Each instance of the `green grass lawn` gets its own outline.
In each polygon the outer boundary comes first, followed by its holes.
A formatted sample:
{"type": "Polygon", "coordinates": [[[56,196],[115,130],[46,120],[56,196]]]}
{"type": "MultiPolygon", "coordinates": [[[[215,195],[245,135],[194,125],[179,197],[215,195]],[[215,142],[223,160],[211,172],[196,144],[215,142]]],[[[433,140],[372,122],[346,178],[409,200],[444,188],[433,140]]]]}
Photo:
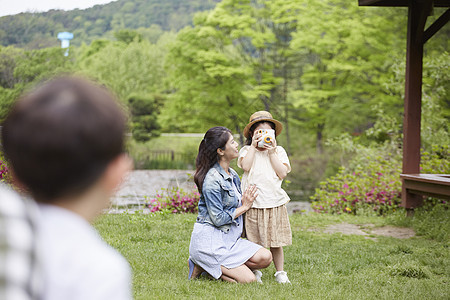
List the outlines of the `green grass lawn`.
{"type": "Polygon", "coordinates": [[[450,223],[449,219],[450,211],[442,209],[431,213],[416,213],[415,218],[407,218],[400,214],[389,218],[321,215],[313,213],[306,215],[294,214],[290,219],[293,232],[293,245],[285,247],[285,268],[292,283],[291,285],[281,285],[275,282],[273,275],[275,271],[273,264],[263,271],[263,285],[255,283],[243,285],[203,279],[187,281],[187,265],[189,241],[196,215],[163,215],[159,214],[109,215],[102,216],[95,225],[105,240],[121,252],[129,261],[133,270],[134,295],[136,299],[181,298],[216,299],[396,299],[450,299],[450,247],[449,237],[450,223]],[[373,224],[377,226],[390,225],[411,227],[420,235],[407,239],[398,239],[390,237],[372,236],[375,240],[364,236],[322,233],[320,230],[331,224],[338,224],[344,222],[354,224],[373,224]]]}

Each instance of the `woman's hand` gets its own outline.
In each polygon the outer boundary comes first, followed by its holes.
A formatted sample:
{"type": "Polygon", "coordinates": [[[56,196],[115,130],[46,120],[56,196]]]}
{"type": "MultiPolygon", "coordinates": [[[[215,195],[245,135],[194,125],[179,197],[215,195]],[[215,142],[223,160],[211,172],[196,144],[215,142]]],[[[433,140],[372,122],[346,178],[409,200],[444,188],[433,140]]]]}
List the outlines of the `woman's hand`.
{"type": "Polygon", "coordinates": [[[257,193],[257,189],[256,185],[250,185],[245,191],[241,199],[242,203],[242,206],[246,208],[246,210],[250,209],[254,201],[258,195],[257,193]]]}
{"type": "Polygon", "coordinates": [[[237,218],[246,212],[252,207],[253,203],[257,196],[257,189],[256,185],[250,185],[244,192],[241,199],[242,203],[242,205],[236,209],[235,214],[235,218],[237,218]]]}

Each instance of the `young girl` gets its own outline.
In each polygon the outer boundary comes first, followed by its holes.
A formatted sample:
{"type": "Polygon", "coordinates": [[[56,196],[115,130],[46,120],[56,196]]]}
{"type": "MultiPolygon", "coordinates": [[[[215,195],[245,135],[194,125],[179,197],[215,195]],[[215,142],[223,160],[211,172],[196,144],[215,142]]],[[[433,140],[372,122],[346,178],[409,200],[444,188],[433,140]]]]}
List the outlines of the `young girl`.
{"type": "Polygon", "coordinates": [[[247,139],[246,144],[240,151],[237,165],[245,171],[242,180],[242,189],[244,190],[251,185],[256,185],[258,189],[258,195],[253,204],[251,209],[245,213],[245,230],[248,240],[270,248],[276,270],[275,277],[278,283],[290,283],[287,274],[284,270],[284,256],[282,247],[292,244],[292,235],[286,205],[291,199],[281,187],[282,181],[291,170],[288,157],[283,147],[277,146],[275,138],[267,138],[266,130],[274,130],[274,136],[278,136],[282,129],[282,124],[273,118],[268,111],[258,111],[251,115],[249,123],[244,130],[244,135],[247,139]]]}

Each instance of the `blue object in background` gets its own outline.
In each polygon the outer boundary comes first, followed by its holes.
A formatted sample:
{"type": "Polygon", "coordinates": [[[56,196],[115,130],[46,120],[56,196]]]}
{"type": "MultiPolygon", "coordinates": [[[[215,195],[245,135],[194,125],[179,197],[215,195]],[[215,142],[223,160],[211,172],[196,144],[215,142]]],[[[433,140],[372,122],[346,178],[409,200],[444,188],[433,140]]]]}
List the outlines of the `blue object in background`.
{"type": "Polygon", "coordinates": [[[73,39],[73,33],[67,32],[59,32],[57,37],[60,41],[61,39],[61,48],[67,48],[66,52],[65,52],[64,56],[68,56],[69,52],[70,40],[73,39]]]}

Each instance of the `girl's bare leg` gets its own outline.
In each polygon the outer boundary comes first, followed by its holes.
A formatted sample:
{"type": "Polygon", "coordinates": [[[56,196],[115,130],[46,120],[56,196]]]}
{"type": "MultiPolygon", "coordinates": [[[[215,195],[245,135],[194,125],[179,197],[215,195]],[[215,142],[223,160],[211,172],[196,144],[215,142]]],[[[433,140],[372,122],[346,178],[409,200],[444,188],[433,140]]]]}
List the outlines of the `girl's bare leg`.
{"type": "Polygon", "coordinates": [[[272,252],[273,260],[274,264],[277,271],[283,271],[284,267],[284,255],[283,248],[281,247],[271,247],[270,250],[271,254],[272,252]]]}

